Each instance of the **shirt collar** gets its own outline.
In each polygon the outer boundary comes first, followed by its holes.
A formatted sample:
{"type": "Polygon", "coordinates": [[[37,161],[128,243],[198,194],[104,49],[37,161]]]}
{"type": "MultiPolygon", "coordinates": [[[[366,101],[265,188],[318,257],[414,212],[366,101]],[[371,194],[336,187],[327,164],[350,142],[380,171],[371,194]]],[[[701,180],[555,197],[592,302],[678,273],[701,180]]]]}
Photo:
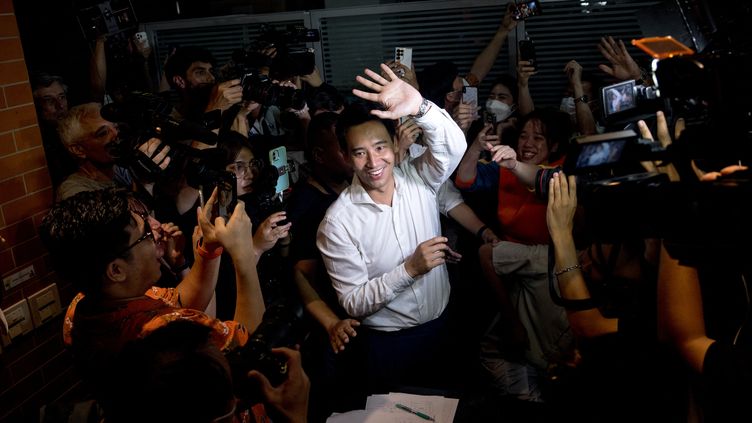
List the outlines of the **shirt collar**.
{"type": "MultiPolygon", "coordinates": [[[[364,188],[357,176],[353,176],[352,182],[349,188],[350,194],[350,199],[353,204],[372,204],[377,205],[364,188]]],[[[396,166],[392,168],[395,182],[395,197],[401,193],[401,188],[403,185],[404,178],[401,170],[396,166]]]]}

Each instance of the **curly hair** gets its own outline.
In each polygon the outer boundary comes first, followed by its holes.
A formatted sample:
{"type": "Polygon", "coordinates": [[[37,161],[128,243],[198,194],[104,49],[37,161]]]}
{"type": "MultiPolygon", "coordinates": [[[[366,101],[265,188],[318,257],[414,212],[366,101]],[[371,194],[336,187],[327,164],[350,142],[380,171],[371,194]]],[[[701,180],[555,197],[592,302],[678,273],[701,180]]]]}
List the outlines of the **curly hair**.
{"type": "Polygon", "coordinates": [[[127,247],[130,235],[126,228],[134,222],[129,207],[132,194],[121,189],[110,188],[96,191],[85,191],[56,204],[52,208],[44,219],[39,229],[40,237],[50,253],[53,264],[62,277],[66,278],[80,291],[87,294],[100,292],[102,277],[108,263],[117,257],[118,252],[127,247]]]}

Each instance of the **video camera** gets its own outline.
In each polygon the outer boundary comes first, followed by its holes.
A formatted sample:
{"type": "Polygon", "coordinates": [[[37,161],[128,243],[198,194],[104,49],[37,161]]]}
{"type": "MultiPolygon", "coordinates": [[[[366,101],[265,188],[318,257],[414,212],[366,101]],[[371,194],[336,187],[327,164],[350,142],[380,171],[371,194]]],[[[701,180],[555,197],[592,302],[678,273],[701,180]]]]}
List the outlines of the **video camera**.
{"type": "Polygon", "coordinates": [[[303,46],[306,43],[320,42],[320,34],[318,30],[306,28],[300,25],[288,25],[286,30],[282,31],[266,26],[262,26],[260,34],[254,46],[257,51],[269,48],[276,48],[276,55],[271,62],[272,78],[280,80],[285,80],[295,76],[307,75],[313,72],[315,67],[315,60],[314,49],[303,46]]]}
{"type": "Polygon", "coordinates": [[[133,92],[121,103],[112,103],[104,106],[101,110],[101,117],[118,125],[118,138],[108,146],[108,152],[117,164],[132,170],[141,181],[154,181],[158,179],[168,179],[184,174],[189,185],[195,188],[213,186],[227,180],[223,152],[218,149],[195,149],[181,141],[195,140],[208,145],[216,145],[218,139],[217,135],[203,125],[189,120],[177,120],[172,115],[172,106],[157,95],[141,92],[133,92]],[[151,159],[137,148],[151,138],[159,138],[165,146],[170,146],[171,165],[163,171],[151,159]]]}
{"type": "Polygon", "coordinates": [[[305,332],[303,322],[303,308],[299,303],[279,302],[267,307],[261,323],[251,336],[245,346],[239,348],[226,355],[232,371],[236,396],[242,400],[246,400],[260,398],[254,382],[248,379],[247,375],[250,370],[256,370],[263,374],[267,377],[272,385],[277,386],[287,378],[287,363],[272,352],[272,348],[285,347],[293,347],[304,340],[305,332]]]}
{"type": "Polygon", "coordinates": [[[261,73],[264,68],[271,69],[273,60],[256,50],[253,46],[234,51],[230,62],[222,72],[221,79],[225,80],[234,79],[240,79],[243,90],[242,97],[244,101],[252,101],[267,106],[276,106],[283,110],[289,108],[300,110],[305,107],[305,98],[301,90],[292,87],[282,86],[272,80],[267,73],[261,73]]]}

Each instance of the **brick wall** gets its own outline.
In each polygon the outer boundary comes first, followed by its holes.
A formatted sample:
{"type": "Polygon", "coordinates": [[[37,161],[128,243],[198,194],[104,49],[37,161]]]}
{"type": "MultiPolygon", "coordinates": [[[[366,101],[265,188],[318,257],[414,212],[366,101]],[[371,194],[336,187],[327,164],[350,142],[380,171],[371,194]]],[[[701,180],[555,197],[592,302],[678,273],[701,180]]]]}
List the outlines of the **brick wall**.
{"type": "MultiPolygon", "coordinates": [[[[30,295],[53,282],[58,284],[63,306],[71,300],[71,287],[56,279],[37,233],[38,226],[52,202],[52,190],[30,88],[27,70],[12,1],[0,0],[0,234],[6,241],[0,240],[0,276],[4,277],[30,265],[34,265],[35,277],[3,293],[0,307],[4,308],[30,295]]],[[[78,382],[69,357],[63,348],[61,333],[62,320],[60,316],[15,339],[0,353],[0,422],[38,421],[40,405],[75,395],[78,382]]]]}

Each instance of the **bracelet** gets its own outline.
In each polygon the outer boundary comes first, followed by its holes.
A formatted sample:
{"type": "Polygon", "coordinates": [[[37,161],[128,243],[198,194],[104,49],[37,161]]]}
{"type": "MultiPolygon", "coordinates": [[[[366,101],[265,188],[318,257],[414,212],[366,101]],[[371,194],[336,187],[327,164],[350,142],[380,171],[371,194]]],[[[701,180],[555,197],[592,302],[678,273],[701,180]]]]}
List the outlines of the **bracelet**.
{"type": "Polygon", "coordinates": [[[223,252],[223,248],[224,247],[220,246],[215,249],[211,251],[206,250],[203,244],[203,237],[197,243],[197,249],[198,255],[207,260],[215,259],[220,256],[223,252]]]}
{"type": "Polygon", "coordinates": [[[477,238],[482,241],[483,241],[482,234],[484,231],[488,229],[488,227],[487,225],[483,225],[476,233],[476,238],[477,238]]]}
{"type": "Polygon", "coordinates": [[[565,273],[569,272],[573,270],[580,269],[582,268],[581,264],[577,263],[578,264],[573,265],[558,271],[553,274],[557,277],[565,273]]]}

